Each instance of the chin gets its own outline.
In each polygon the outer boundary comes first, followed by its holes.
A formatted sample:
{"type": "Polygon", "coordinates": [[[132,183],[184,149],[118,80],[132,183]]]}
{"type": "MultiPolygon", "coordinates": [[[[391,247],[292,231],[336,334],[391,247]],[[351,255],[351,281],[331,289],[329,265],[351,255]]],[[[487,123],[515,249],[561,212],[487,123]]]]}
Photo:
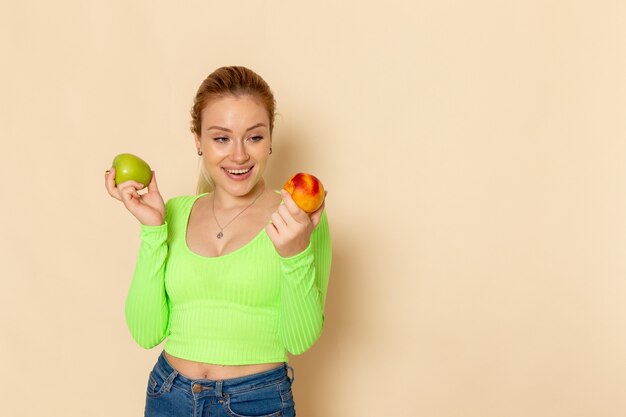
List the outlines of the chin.
{"type": "Polygon", "coordinates": [[[237,197],[244,197],[248,195],[253,192],[256,186],[259,185],[260,181],[259,179],[251,180],[244,183],[238,184],[229,184],[223,189],[230,194],[237,197]]]}
{"type": "Polygon", "coordinates": [[[230,174],[222,168],[218,168],[219,171],[213,173],[213,176],[216,188],[219,188],[231,195],[237,197],[243,197],[248,195],[264,180],[260,174],[262,171],[262,167],[255,164],[247,175],[237,176],[230,174]],[[220,181],[215,181],[216,177],[220,181]]]}

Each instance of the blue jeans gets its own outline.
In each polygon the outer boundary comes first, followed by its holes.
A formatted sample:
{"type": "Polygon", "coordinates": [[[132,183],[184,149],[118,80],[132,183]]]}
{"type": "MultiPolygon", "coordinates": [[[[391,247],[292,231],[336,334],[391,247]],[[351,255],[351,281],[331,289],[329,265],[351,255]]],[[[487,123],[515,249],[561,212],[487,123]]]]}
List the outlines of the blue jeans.
{"type": "Polygon", "coordinates": [[[291,388],[293,380],[288,374],[288,369],[294,370],[285,364],[275,369],[247,376],[222,380],[189,379],[181,375],[171,366],[162,352],[149,376],[144,417],[292,417],[296,416],[291,388]]]}

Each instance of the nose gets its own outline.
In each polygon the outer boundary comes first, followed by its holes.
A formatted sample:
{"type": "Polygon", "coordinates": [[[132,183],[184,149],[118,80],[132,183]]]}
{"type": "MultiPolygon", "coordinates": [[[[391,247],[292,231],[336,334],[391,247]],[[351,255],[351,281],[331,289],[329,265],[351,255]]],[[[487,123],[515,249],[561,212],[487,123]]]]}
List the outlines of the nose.
{"type": "Polygon", "coordinates": [[[240,164],[246,162],[249,158],[248,154],[243,141],[235,141],[230,158],[234,162],[240,164]]]}

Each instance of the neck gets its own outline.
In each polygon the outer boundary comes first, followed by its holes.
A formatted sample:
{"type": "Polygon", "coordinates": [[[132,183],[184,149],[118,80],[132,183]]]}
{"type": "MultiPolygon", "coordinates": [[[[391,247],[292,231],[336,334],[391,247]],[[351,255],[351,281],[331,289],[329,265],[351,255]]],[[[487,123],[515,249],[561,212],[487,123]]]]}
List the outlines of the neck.
{"type": "Polygon", "coordinates": [[[247,194],[240,196],[233,195],[220,188],[216,188],[213,193],[213,196],[215,207],[224,210],[226,210],[246,206],[253,202],[266,188],[263,180],[261,179],[247,194]]]}

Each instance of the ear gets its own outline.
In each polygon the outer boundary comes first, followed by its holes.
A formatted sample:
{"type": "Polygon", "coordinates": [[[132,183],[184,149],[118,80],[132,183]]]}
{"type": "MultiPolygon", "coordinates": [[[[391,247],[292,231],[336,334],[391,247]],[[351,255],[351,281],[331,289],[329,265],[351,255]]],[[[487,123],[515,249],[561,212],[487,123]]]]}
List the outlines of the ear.
{"type": "Polygon", "coordinates": [[[200,138],[197,133],[194,133],[194,137],[195,145],[196,149],[201,149],[201,145],[200,138]]]}

